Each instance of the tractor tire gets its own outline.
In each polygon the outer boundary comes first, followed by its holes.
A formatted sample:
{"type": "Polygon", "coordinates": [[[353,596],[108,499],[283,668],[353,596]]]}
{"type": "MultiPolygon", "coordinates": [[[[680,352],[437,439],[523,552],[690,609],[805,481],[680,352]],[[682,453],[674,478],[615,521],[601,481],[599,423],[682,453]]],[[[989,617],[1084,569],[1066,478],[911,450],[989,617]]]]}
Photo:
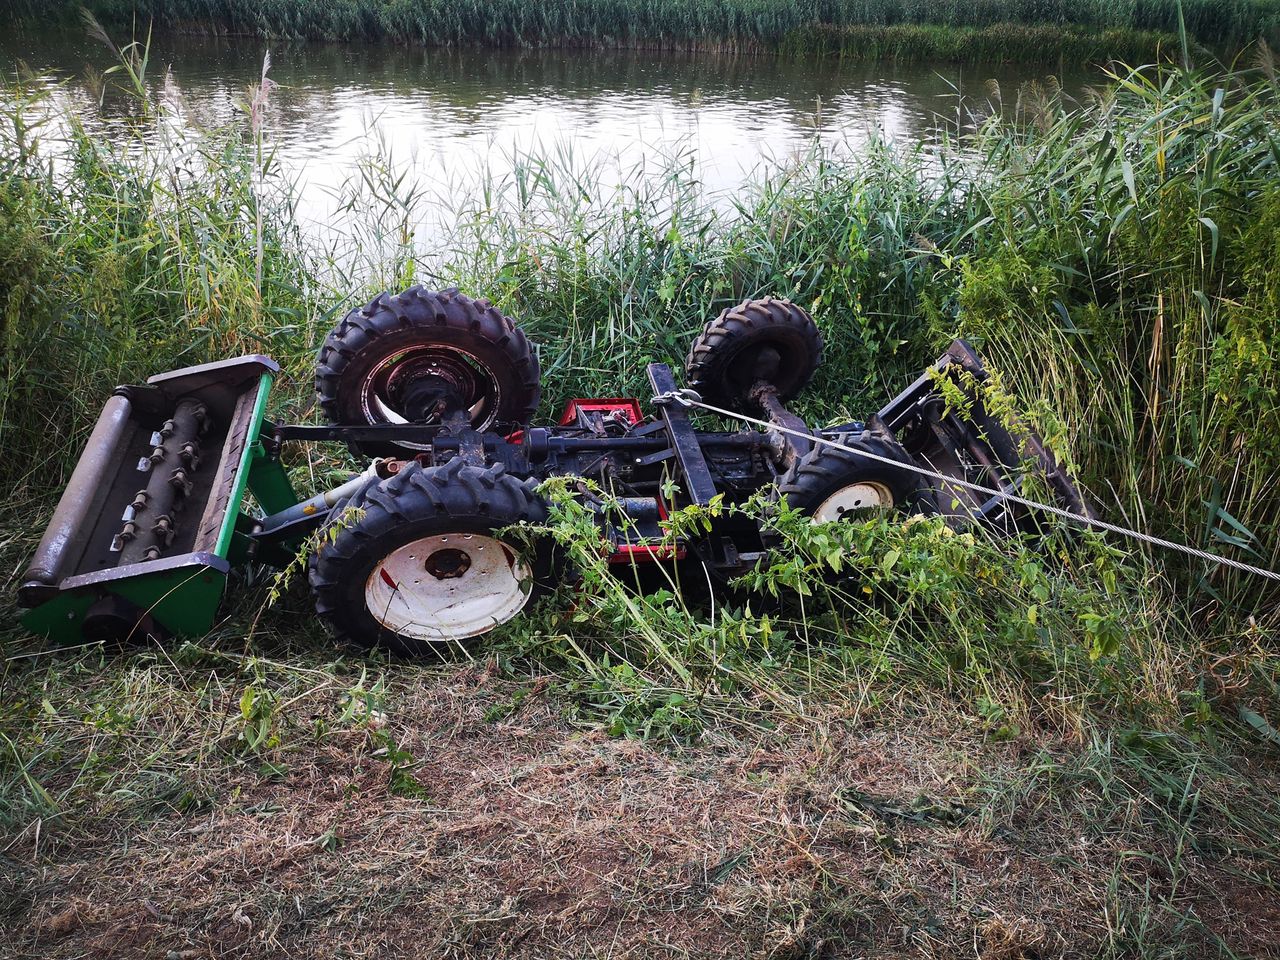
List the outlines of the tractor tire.
{"type": "MultiPolygon", "coordinates": [[[[775,496],[812,517],[815,522],[828,522],[847,518],[854,519],[871,511],[881,510],[914,514],[935,514],[938,508],[933,488],[918,474],[819,443],[778,479],[775,496]]],[[[911,463],[910,457],[897,442],[864,430],[859,436],[841,440],[847,446],[904,463],[911,463]]]]}
{"type": "MultiPolygon", "coordinates": [[[[315,379],[317,400],[329,422],[338,425],[438,422],[440,405],[454,404],[467,410],[475,430],[509,430],[526,426],[540,400],[539,365],[533,346],[514,322],[484,300],[472,299],[453,289],[435,293],[418,286],[394,296],[384,293],[365,306],[351,311],[327,336],[317,356],[315,379]]],[[[414,444],[393,442],[351,444],[353,451],[371,456],[396,455],[415,448],[414,444]]]]}
{"type": "Polygon", "coordinates": [[[771,384],[782,402],[791,399],[808,384],[821,361],[823,349],[822,336],[808,312],[787,300],[770,298],[745,301],[725,310],[715,319],[707,323],[692,345],[686,364],[686,380],[707,402],[735,410],[753,409],[758,406],[751,397],[752,386],[761,381],[771,384]]]}
{"type": "Polygon", "coordinates": [[[367,648],[380,647],[402,656],[444,658],[471,645],[479,637],[519,614],[529,603],[552,590],[558,583],[560,562],[549,537],[540,538],[525,557],[495,532],[520,522],[541,523],[547,519],[546,504],[534,491],[534,484],[505,473],[500,464],[482,469],[455,457],[442,465],[428,468],[412,462],[391,478],[370,484],[333,510],[309,563],[308,572],[318,614],[339,638],[367,648]]]}

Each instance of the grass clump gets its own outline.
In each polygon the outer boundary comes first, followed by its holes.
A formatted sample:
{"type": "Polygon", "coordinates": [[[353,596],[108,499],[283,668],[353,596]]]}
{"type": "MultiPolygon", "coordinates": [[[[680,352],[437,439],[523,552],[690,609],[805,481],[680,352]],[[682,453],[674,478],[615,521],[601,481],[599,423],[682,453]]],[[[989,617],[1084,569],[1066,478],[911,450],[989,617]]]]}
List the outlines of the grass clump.
{"type": "MultiPolygon", "coordinates": [[[[1077,462],[1092,487],[1113,490],[1122,513],[1147,529],[1202,530],[1202,546],[1222,544],[1273,568],[1279,563],[1276,500],[1265,493],[1277,480],[1280,373],[1275,364],[1276,259],[1275,86],[1266,60],[1257,86],[1205,74],[1127,75],[1080,114],[1033,99],[1027,119],[1033,130],[1005,131],[983,141],[984,154],[1001,165],[1016,161],[1020,173],[978,191],[996,215],[974,238],[974,249],[948,268],[958,270],[954,328],[980,344],[1019,395],[1035,394],[1089,440],[1077,448],[1077,462]],[[1149,131],[1124,119],[1131,110],[1158,119],[1149,131]]],[[[1205,616],[1267,596],[1264,584],[1207,567],[1185,571],[1182,587],[1203,597],[1205,616]]]]}

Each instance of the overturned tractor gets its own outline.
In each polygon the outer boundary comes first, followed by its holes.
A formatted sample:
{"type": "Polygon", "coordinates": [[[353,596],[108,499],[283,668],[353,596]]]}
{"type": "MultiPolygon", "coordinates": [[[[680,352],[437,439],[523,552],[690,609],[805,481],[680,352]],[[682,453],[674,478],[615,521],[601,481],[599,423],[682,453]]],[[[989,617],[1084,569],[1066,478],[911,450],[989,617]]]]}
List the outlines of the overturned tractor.
{"type": "Polygon", "coordinates": [[[556,425],[530,425],[541,397],[535,348],[514,323],[482,299],[415,288],[354,310],[328,335],[317,357],[316,391],[328,425],[290,425],[267,419],[268,401],[277,365],[264,356],[249,356],[161,374],[141,385],[119,387],[107,401],[19,589],[27,627],[59,640],[203,634],[212,627],[231,567],[253,563],[283,566],[312,544],[307,570],[318,613],[343,639],[417,656],[483,635],[568,578],[549,543],[512,543],[510,527],[548,519],[538,484],[555,476],[582,477],[613,495],[626,517],[600,514],[601,541],[619,563],[698,564],[717,582],[726,583],[767,557],[769,534],[745,512],[725,511],[706,533],[664,538],[664,520],[672,511],[717,497],[737,504],[764,490],[825,523],[880,510],[946,515],[948,523],[1014,531],[1036,522],[1026,505],[1010,499],[1033,473],[1061,509],[1088,516],[1079,493],[1032,432],[988,415],[978,388],[988,376],[973,349],[958,340],[912,384],[867,421],[811,428],[785,406],[808,382],[821,361],[822,339],[811,317],[794,303],[771,298],[741,302],[705,325],[691,347],[682,391],[667,364],[648,366],[652,398],[572,399],[556,425]],[[299,498],[279,458],[287,443],[340,442],[371,461],[367,469],[335,488],[299,498]],[[700,431],[689,414],[703,404],[750,415],[759,426],[735,431],[700,431]]]}

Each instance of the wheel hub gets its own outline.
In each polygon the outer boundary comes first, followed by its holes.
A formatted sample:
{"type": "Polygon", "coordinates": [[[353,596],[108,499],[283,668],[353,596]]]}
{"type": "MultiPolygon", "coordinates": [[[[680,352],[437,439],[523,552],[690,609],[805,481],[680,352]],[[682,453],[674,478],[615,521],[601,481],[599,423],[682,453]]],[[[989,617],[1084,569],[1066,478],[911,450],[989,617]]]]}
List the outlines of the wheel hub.
{"type": "Polygon", "coordinates": [[[398,352],[386,358],[374,368],[366,379],[362,407],[369,423],[423,423],[442,422],[446,413],[465,410],[474,428],[482,430],[489,426],[498,407],[500,390],[496,381],[476,357],[458,348],[436,344],[430,344],[398,352]]]}
{"type": "Polygon", "coordinates": [[[410,638],[428,641],[457,641],[482,634],[517,615],[527,603],[533,586],[529,570],[500,539],[481,534],[456,533],[425,537],[396,549],[375,566],[366,582],[365,601],[370,614],[387,629],[410,638]]]}
{"type": "Polygon", "coordinates": [[[892,509],[895,505],[893,494],[884,484],[876,481],[859,481],[839,489],[824,500],[813,513],[814,522],[830,522],[874,511],[892,509]]]}
{"type": "Polygon", "coordinates": [[[425,570],[438,579],[452,579],[462,577],[471,565],[471,557],[463,551],[453,548],[445,548],[434,552],[426,559],[425,570]]]}

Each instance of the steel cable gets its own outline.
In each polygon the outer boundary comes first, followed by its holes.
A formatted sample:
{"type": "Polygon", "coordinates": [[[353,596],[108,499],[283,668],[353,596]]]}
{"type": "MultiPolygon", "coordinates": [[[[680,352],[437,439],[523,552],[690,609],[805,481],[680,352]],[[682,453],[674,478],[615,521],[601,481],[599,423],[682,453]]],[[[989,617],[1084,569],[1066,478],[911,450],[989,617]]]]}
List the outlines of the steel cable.
{"type": "Polygon", "coordinates": [[[806,433],[706,403],[694,391],[686,390],[659,395],[654,402],[675,402],[686,407],[695,407],[727,417],[824,445],[861,457],[915,473],[925,477],[1060,517],[1075,524],[1120,535],[1209,562],[1280,582],[1280,573],[1150,534],[1072,512],[1063,508],[1038,502],[1018,495],[949,476],[939,472],[863,450],[817,435],[806,433]]]}

